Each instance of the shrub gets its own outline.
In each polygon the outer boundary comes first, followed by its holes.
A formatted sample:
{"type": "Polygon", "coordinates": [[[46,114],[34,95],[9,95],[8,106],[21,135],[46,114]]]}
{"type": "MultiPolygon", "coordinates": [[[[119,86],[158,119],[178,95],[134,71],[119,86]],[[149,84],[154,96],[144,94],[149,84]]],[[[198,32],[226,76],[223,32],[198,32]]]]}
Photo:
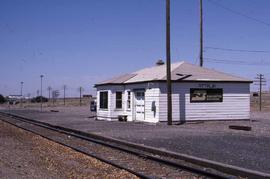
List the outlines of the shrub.
{"type": "Polygon", "coordinates": [[[6,102],[6,98],[2,95],[0,93],[0,104],[2,104],[6,102]]]}
{"type": "Polygon", "coordinates": [[[48,98],[42,96],[38,96],[36,97],[31,99],[31,102],[34,103],[35,102],[40,103],[42,98],[42,102],[48,102],[48,98]]]}

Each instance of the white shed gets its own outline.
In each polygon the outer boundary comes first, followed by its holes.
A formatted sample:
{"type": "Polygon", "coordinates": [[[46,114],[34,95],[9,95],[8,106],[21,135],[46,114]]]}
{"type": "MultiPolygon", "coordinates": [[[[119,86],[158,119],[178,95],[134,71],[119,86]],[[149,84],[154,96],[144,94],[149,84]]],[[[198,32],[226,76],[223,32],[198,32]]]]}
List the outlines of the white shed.
{"type": "MultiPolygon", "coordinates": [[[[239,77],[194,65],[186,62],[179,62],[171,65],[172,87],[172,101],[173,121],[177,121],[181,122],[199,120],[244,120],[250,118],[250,84],[253,81],[239,77]]],[[[117,120],[121,117],[126,117],[128,121],[141,121],[153,123],[167,121],[167,106],[166,83],[166,65],[160,65],[147,68],[128,74],[122,75],[95,85],[97,89],[97,120],[117,120]]]]}

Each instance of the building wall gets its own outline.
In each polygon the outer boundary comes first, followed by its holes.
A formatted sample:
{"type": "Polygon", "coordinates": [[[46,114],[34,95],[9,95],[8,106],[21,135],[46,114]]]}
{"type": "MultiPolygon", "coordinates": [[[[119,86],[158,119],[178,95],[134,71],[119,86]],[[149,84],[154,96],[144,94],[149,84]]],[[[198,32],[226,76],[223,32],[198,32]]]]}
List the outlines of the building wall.
{"type": "Polygon", "coordinates": [[[117,85],[110,85],[97,87],[97,113],[98,119],[103,120],[117,120],[118,115],[127,115],[128,117],[128,121],[132,121],[136,120],[136,115],[134,109],[135,104],[134,100],[135,98],[134,91],[142,89],[145,89],[145,120],[143,121],[150,122],[158,122],[159,116],[159,97],[160,91],[158,87],[158,83],[143,83],[145,84],[141,84],[121,85],[123,86],[117,85]],[[101,109],[99,107],[99,95],[100,91],[108,91],[108,108],[107,110],[101,109]],[[116,92],[118,91],[122,91],[122,109],[116,109],[116,92]],[[127,110],[127,92],[131,90],[131,108],[127,110]],[[154,102],[156,106],[156,112],[152,111],[152,103],[154,102]]]}
{"type": "MultiPolygon", "coordinates": [[[[212,83],[206,82],[204,83],[174,83],[172,87],[172,101],[173,121],[181,121],[204,120],[225,120],[250,119],[250,87],[249,83],[212,83]],[[190,101],[190,88],[200,88],[202,84],[206,84],[215,85],[215,88],[223,88],[223,102],[192,103],[190,101]]],[[[167,102],[166,87],[166,83],[160,83],[160,94],[159,103],[160,107],[159,112],[159,121],[167,121],[167,102]]]]}
{"type": "Polygon", "coordinates": [[[111,117],[111,108],[112,110],[111,101],[111,91],[109,87],[108,86],[106,87],[107,86],[104,86],[97,88],[97,118],[101,120],[112,120],[111,117]],[[100,92],[102,92],[103,91],[108,91],[108,109],[100,109],[100,92]]]}
{"type": "MultiPolygon", "coordinates": [[[[250,119],[250,92],[249,83],[212,83],[206,82],[204,83],[174,83],[172,87],[172,101],[173,121],[181,121],[204,120],[225,120],[250,119]],[[223,102],[192,103],[190,101],[190,88],[200,88],[200,84],[206,84],[215,85],[215,88],[223,88],[223,102]]],[[[117,120],[118,115],[128,115],[128,121],[132,121],[136,120],[134,108],[134,97],[135,99],[134,91],[141,89],[145,89],[145,122],[150,122],[167,121],[167,106],[166,83],[144,83],[144,84],[122,85],[124,86],[115,85],[101,86],[97,88],[97,113],[98,119],[107,120],[117,120]],[[99,91],[108,91],[108,110],[99,109],[99,91]],[[116,109],[116,91],[123,91],[122,102],[122,109],[116,109]],[[127,91],[131,90],[131,108],[127,110],[127,91]],[[156,109],[155,113],[152,109],[152,104],[154,101],[156,109]]]]}

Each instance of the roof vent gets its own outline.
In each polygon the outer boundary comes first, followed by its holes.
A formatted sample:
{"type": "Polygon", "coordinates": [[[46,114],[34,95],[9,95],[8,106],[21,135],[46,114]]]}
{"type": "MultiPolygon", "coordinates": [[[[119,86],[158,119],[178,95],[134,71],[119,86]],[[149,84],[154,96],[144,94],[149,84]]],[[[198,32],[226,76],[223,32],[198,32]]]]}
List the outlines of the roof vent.
{"type": "Polygon", "coordinates": [[[157,66],[160,66],[165,64],[160,58],[156,63],[157,66]]]}

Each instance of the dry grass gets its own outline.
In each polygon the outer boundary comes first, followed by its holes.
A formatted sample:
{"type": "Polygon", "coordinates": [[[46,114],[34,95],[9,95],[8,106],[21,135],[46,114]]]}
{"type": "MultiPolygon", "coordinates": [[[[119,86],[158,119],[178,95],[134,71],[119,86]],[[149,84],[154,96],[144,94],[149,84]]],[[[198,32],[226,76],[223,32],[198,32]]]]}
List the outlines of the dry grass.
{"type": "MultiPolygon", "coordinates": [[[[266,111],[264,112],[270,111],[270,93],[262,93],[262,111],[266,111]]],[[[259,97],[254,97],[252,95],[250,100],[251,102],[251,111],[259,111],[259,97]]]]}

